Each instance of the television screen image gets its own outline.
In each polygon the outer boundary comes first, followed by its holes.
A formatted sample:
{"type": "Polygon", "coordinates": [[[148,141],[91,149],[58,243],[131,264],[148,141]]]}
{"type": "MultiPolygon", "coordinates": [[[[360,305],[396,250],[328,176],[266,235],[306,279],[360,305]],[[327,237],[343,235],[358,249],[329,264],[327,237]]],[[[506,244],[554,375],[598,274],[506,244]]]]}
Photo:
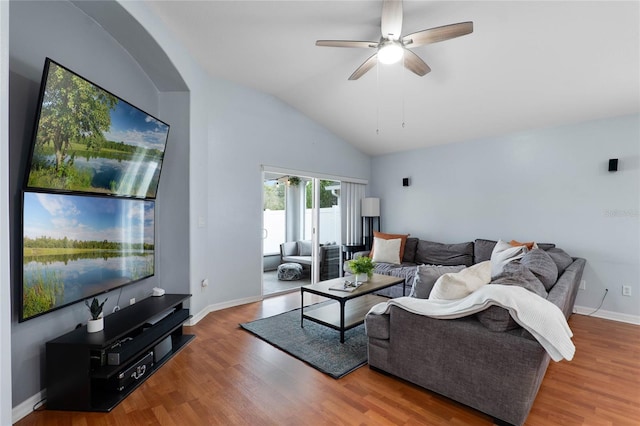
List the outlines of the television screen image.
{"type": "Polygon", "coordinates": [[[21,309],[20,322],[90,297],[154,275],[154,246],[155,242],[154,215],[155,202],[148,200],[47,193],[23,192],[23,268],[21,292],[21,309]]]}
{"type": "Polygon", "coordinates": [[[155,198],[170,126],[47,58],[44,69],[31,154],[27,171],[26,188],[31,189],[42,189],[60,192],[83,192],[141,198],[155,198]]]}

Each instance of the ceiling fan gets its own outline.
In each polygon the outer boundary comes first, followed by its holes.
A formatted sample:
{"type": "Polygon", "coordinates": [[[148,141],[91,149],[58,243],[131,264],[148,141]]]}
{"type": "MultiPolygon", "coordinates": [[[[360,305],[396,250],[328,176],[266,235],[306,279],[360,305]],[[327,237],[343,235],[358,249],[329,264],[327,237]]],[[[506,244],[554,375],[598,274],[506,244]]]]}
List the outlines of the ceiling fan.
{"type": "Polygon", "coordinates": [[[463,22],[419,31],[405,36],[401,36],[403,16],[402,0],[383,0],[381,23],[381,37],[379,42],[365,41],[333,40],[316,40],[316,46],[339,47],[374,48],[378,50],[354,71],[348,80],[357,80],[379,62],[389,64],[397,62],[404,57],[404,67],[422,77],[432,70],[418,55],[408,49],[415,47],[438,42],[473,33],[473,22],[463,22]]]}

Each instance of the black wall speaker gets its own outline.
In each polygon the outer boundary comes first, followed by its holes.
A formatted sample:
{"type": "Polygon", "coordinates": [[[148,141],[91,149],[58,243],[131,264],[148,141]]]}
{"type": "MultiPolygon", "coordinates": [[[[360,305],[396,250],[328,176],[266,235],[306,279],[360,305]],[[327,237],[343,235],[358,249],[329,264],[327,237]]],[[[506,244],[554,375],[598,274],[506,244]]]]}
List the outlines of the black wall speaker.
{"type": "Polygon", "coordinates": [[[614,172],[618,170],[618,159],[609,159],[609,163],[608,170],[610,172],[614,172]]]}
{"type": "Polygon", "coordinates": [[[403,178],[402,183],[403,181],[403,187],[408,187],[409,185],[409,178],[403,178]]]}

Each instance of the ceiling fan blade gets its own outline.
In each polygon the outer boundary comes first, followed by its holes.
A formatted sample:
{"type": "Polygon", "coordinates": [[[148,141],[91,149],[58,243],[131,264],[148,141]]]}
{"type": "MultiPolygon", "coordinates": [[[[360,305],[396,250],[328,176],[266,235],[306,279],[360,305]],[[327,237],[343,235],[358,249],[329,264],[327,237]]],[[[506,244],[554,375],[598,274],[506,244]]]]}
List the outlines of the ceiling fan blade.
{"type": "Polygon", "coordinates": [[[405,68],[406,68],[419,76],[423,76],[431,71],[430,67],[417,55],[413,52],[408,50],[409,49],[404,49],[404,64],[405,68]]]}
{"type": "Polygon", "coordinates": [[[428,29],[410,34],[404,37],[402,41],[405,46],[410,47],[415,47],[447,40],[457,37],[469,34],[473,32],[473,22],[464,22],[428,29]]]}
{"type": "Polygon", "coordinates": [[[338,40],[316,40],[316,46],[336,47],[363,48],[375,48],[379,45],[377,42],[365,41],[360,41],[338,40]]]}
{"type": "Polygon", "coordinates": [[[383,4],[381,20],[381,34],[384,39],[399,40],[401,35],[403,16],[402,0],[384,0],[383,4]]]}
{"type": "Polygon", "coordinates": [[[355,70],[349,78],[349,80],[356,80],[358,79],[372,68],[377,64],[377,53],[370,57],[359,67],[355,70]]]}

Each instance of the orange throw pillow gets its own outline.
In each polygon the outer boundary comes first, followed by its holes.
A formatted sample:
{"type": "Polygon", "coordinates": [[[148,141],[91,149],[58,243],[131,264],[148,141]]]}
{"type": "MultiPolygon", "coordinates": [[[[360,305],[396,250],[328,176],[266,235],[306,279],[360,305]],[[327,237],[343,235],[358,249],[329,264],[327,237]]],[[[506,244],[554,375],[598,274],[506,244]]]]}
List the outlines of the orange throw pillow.
{"type": "MultiPolygon", "coordinates": [[[[391,234],[374,231],[373,237],[384,239],[401,239],[399,258],[401,263],[403,258],[405,248],[406,240],[410,234],[391,234]]],[[[375,250],[375,245],[373,245],[369,257],[373,258],[374,248],[375,250]]]]}
{"type": "Polygon", "coordinates": [[[526,243],[515,241],[517,240],[511,240],[509,244],[512,246],[516,247],[519,246],[526,246],[528,250],[532,250],[534,247],[535,242],[524,242],[526,243]]]}

